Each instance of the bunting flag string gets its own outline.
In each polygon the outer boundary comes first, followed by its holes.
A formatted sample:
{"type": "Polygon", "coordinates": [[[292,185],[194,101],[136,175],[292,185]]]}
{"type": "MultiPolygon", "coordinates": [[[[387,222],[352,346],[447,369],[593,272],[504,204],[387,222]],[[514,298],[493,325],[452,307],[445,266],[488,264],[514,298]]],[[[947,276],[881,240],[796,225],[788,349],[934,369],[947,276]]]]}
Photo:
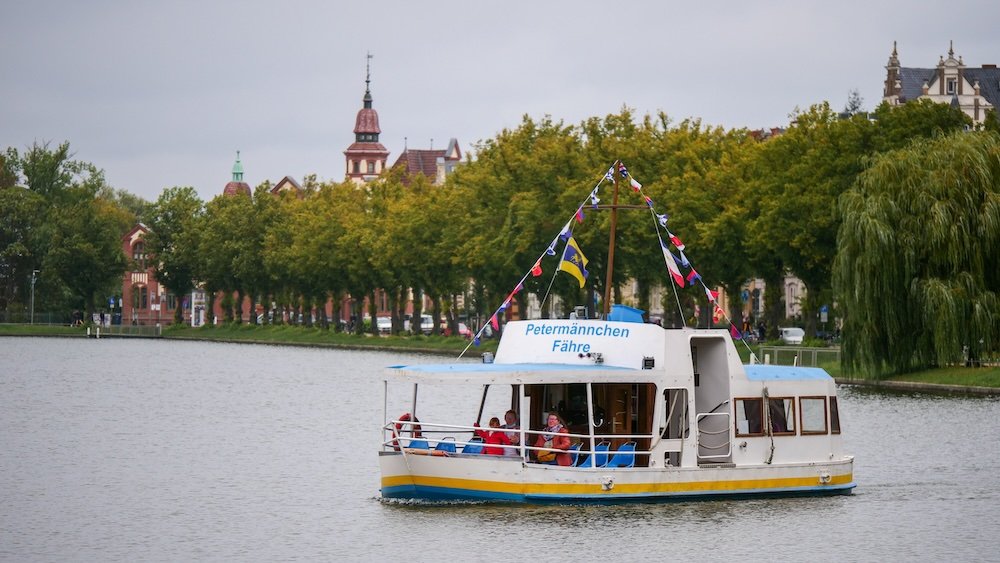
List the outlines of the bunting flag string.
{"type": "MultiPolygon", "coordinates": [[[[617,170],[622,179],[627,179],[633,191],[641,195],[652,216],[663,255],[666,268],[677,287],[701,285],[709,302],[713,307],[713,322],[718,323],[724,318],[728,322],[730,333],[734,339],[740,339],[749,347],[739,330],[718,303],[719,293],[708,286],[701,275],[696,271],[685,252],[686,244],[666,227],[670,216],[666,213],[656,213],[654,200],[643,192],[643,185],[633,177],[625,165],[620,160],[617,164],[617,170]],[[669,244],[665,242],[660,233],[661,226],[665,231],[669,244]],[[678,251],[679,257],[670,250],[670,244],[678,251]],[[689,269],[686,275],[681,272],[681,267],[689,269]]],[[[566,271],[578,279],[583,287],[587,273],[584,268],[586,261],[572,237],[573,223],[582,224],[585,219],[584,208],[589,200],[594,209],[598,209],[599,201],[598,192],[605,181],[614,182],[616,166],[612,165],[575,211],[556,236],[520,280],[489,319],[489,323],[483,325],[459,357],[463,356],[471,345],[479,346],[481,337],[487,326],[492,326],[494,330],[499,330],[499,316],[505,312],[516,294],[521,291],[528,276],[539,277],[542,273],[541,260],[546,257],[559,255],[556,248],[561,240],[567,249],[573,241],[574,252],[582,259],[570,268],[566,258],[566,249],[556,271],[566,271]]],[[[751,349],[752,361],[756,359],[751,349]]]]}
{"type": "MultiPolygon", "coordinates": [[[[514,288],[490,317],[488,323],[484,324],[475,334],[471,341],[458,357],[462,358],[470,346],[480,346],[481,338],[487,327],[491,326],[495,331],[499,331],[500,321],[499,316],[505,313],[515,295],[523,289],[525,280],[530,276],[537,277],[543,274],[541,263],[546,256],[557,256],[557,244],[562,241],[568,245],[572,239],[573,221],[582,224],[585,218],[583,210],[588,200],[584,199],[570,218],[540,256],[534,262],[531,268],[523,275],[514,288]]],[[[614,181],[615,166],[611,166],[598,183],[587,196],[595,210],[600,200],[597,193],[605,181],[614,181]]],[[[566,271],[581,281],[582,288],[587,275],[585,268],[586,259],[574,242],[575,251],[582,260],[577,271],[571,271],[577,268],[559,268],[555,271],[566,271]]],[[[628,172],[620,162],[619,171],[624,179],[628,176],[628,172]]],[[[560,262],[560,266],[564,266],[566,251],[560,262]]]]}
{"type": "Polygon", "coordinates": [[[724,317],[728,323],[731,336],[735,339],[742,340],[750,352],[752,361],[756,361],[756,357],[752,350],[746,342],[738,328],[718,304],[719,293],[709,288],[702,277],[694,268],[685,254],[686,245],[675,235],[667,229],[668,213],[657,214],[652,199],[642,191],[642,185],[628,173],[624,165],[619,162],[619,170],[624,178],[628,178],[634,191],[641,195],[646,203],[654,220],[654,228],[657,224],[665,230],[669,239],[680,255],[679,259],[672,253],[664,242],[657,227],[657,233],[668,271],[678,286],[683,288],[685,279],[692,286],[696,281],[704,288],[708,301],[714,305],[713,320],[716,324],[724,317]],[[677,265],[678,261],[683,267],[691,269],[686,276],[682,276],[677,265]]]}

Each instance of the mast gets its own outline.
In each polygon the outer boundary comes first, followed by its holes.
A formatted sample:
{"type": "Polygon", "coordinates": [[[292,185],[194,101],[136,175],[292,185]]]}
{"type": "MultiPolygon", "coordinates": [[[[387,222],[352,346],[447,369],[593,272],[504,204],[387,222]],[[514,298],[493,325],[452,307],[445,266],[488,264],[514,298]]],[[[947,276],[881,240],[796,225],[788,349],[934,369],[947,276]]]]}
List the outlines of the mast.
{"type": "Polygon", "coordinates": [[[613,170],[612,178],[613,184],[613,201],[611,209],[609,247],[604,300],[603,306],[604,318],[606,319],[610,311],[612,287],[614,258],[619,190],[619,169],[620,161],[616,160],[612,166],[613,170]]]}

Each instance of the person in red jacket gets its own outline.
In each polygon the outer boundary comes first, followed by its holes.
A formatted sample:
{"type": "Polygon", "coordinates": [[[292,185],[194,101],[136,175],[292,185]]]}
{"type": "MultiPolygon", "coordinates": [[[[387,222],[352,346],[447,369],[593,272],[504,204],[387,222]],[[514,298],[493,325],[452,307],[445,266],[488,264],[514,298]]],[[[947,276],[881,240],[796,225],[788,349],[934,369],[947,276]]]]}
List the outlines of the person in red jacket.
{"type": "Polygon", "coordinates": [[[507,448],[499,447],[502,446],[510,446],[511,442],[504,432],[500,430],[500,423],[498,417],[492,417],[489,422],[489,427],[494,430],[485,430],[479,429],[478,423],[473,423],[476,428],[475,433],[483,439],[486,445],[484,448],[483,453],[487,455],[504,455],[507,448]]]}
{"type": "Polygon", "coordinates": [[[568,451],[571,446],[571,438],[567,435],[568,431],[559,415],[553,412],[548,415],[546,426],[536,440],[535,447],[542,448],[551,448],[551,450],[536,450],[536,456],[539,462],[546,463],[552,463],[548,458],[550,454],[555,454],[555,462],[561,466],[568,466],[572,464],[572,457],[568,451]]]}

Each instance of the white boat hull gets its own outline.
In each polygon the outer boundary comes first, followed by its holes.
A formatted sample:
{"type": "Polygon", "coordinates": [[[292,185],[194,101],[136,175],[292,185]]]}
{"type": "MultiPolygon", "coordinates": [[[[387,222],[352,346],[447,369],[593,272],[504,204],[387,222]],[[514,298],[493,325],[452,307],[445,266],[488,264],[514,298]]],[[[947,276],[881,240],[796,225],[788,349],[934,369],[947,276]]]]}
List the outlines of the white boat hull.
{"type": "Polygon", "coordinates": [[[437,500],[473,500],[540,503],[549,502],[650,502],[713,498],[850,494],[855,485],[853,478],[853,457],[824,462],[743,466],[640,468],[585,468],[523,463],[520,459],[486,456],[440,456],[385,451],[379,455],[382,498],[437,500]]]}

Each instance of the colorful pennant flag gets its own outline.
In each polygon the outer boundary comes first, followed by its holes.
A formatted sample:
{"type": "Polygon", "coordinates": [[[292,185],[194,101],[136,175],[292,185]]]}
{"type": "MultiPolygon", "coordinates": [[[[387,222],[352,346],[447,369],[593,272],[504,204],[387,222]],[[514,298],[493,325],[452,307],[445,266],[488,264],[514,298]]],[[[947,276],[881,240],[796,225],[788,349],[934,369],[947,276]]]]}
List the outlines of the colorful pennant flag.
{"type": "Polygon", "coordinates": [[[495,313],[490,319],[490,323],[495,331],[499,331],[499,322],[495,313]]]}
{"type": "Polygon", "coordinates": [[[722,318],[723,318],[724,314],[723,310],[717,305],[715,305],[713,313],[713,323],[719,323],[722,318]]]}
{"type": "Polygon", "coordinates": [[[700,275],[697,271],[692,268],[686,278],[689,284],[693,285],[696,281],[701,279],[700,275]]]}
{"type": "Polygon", "coordinates": [[[668,214],[663,214],[661,215],[657,215],[657,218],[659,222],[660,226],[666,228],[667,222],[669,217],[668,214]]]}
{"type": "Polygon", "coordinates": [[[670,237],[671,241],[678,250],[683,251],[685,247],[684,243],[677,237],[671,233],[668,233],[670,237]]]}
{"type": "Polygon", "coordinates": [[[597,195],[597,190],[595,187],[595,190],[591,192],[590,196],[592,203],[593,208],[597,210],[600,200],[597,195]]]}
{"type": "Polygon", "coordinates": [[[715,303],[718,297],[719,293],[710,289],[706,286],[705,289],[707,297],[710,302],[715,303]]]}
{"type": "MultiPolygon", "coordinates": [[[[570,229],[571,222],[567,222],[559,234],[559,238],[563,240],[568,240],[571,236],[571,227],[570,229]]],[[[554,244],[555,240],[553,243],[554,244]]]]}
{"type": "Polygon", "coordinates": [[[673,256],[665,245],[661,242],[661,247],[667,267],[676,284],[683,288],[685,285],[683,276],[681,273],[673,256]]]}
{"type": "Polygon", "coordinates": [[[642,186],[638,181],[633,178],[632,178],[630,182],[631,186],[635,192],[639,192],[641,190],[642,186]]]}
{"type": "Polygon", "coordinates": [[[583,254],[572,235],[567,242],[562,259],[559,265],[559,270],[564,271],[575,277],[579,282],[582,289],[585,285],[588,274],[586,267],[588,260],[583,254]]]}
{"type": "Polygon", "coordinates": [[[740,332],[735,325],[731,323],[730,326],[730,333],[733,339],[741,339],[741,334],[740,332]]]}
{"type": "Polygon", "coordinates": [[[603,178],[609,181],[614,181],[614,168],[613,166],[608,168],[608,170],[603,178]]]}
{"type": "Polygon", "coordinates": [[[581,207],[577,209],[575,216],[576,221],[579,223],[583,223],[584,217],[583,208],[581,205],[581,207]]]}
{"type": "MultiPolygon", "coordinates": [[[[531,274],[535,277],[541,276],[543,272],[541,267],[540,258],[534,265],[531,270],[531,274]]],[[[554,250],[553,253],[554,255],[554,250]]]]}
{"type": "Polygon", "coordinates": [[[648,206],[648,207],[653,208],[653,201],[650,197],[643,195],[644,199],[648,206]]]}
{"type": "Polygon", "coordinates": [[[619,172],[622,178],[627,178],[628,176],[628,172],[624,164],[623,163],[619,163],[619,172]]]}

